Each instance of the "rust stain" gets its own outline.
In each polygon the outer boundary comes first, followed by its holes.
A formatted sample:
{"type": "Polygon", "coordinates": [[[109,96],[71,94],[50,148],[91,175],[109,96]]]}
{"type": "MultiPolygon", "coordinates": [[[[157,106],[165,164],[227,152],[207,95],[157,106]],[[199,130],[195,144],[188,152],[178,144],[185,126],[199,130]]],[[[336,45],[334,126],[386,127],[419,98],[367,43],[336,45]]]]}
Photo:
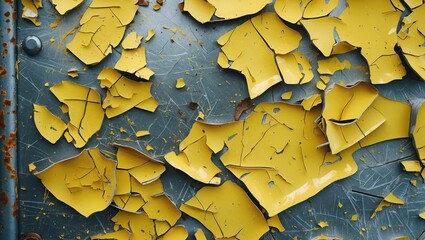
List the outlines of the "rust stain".
{"type": "Polygon", "coordinates": [[[19,206],[18,199],[16,196],[14,203],[12,207],[13,211],[13,217],[15,217],[15,218],[19,216],[19,206]]]}
{"type": "Polygon", "coordinates": [[[10,12],[8,12],[4,13],[4,15],[5,17],[9,17],[11,15],[10,12]]]}
{"type": "Polygon", "coordinates": [[[4,99],[3,101],[3,105],[6,106],[11,106],[12,104],[11,100],[7,99],[4,99]]]}
{"type": "Polygon", "coordinates": [[[4,145],[3,147],[3,151],[4,155],[3,162],[6,167],[6,168],[10,173],[10,178],[16,180],[17,180],[16,171],[12,165],[11,164],[11,163],[13,159],[10,153],[10,150],[17,147],[16,140],[17,135],[16,132],[13,132],[9,134],[7,141],[4,145]]]}
{"type": "Polygon", "coordinates": [[[3,96],[6,96],[7,92],[8,91],[2,90],[0,90],[0,94],[3,96]]]}
{"type": "Polygon", "coordinates": [[[17,38],[13,37],[9,40],[11,42],[9,43],[15,44],[16,43],[16,39],[17,38]]]}
{"type": "Polygon", "coordinates": [[[4,129],[6,127],[4,117],[4,111],[2,110],[0,110],[0,129],[4,129]]]}
{"type": "Polygon", "coordinates": [[[8,71],[4,68],[2,68],[4,67],[0,65],[0,77],[2,77],[6,76],[7,72],[8,71]]]}
{"type": "Polygon", "coordinates": [[[6,209],[6,207],[8,203],[9,198],[8,197],[7,193],[5,191],[1,191],[3,192],[0,192],[0,202],[6,209]]]}

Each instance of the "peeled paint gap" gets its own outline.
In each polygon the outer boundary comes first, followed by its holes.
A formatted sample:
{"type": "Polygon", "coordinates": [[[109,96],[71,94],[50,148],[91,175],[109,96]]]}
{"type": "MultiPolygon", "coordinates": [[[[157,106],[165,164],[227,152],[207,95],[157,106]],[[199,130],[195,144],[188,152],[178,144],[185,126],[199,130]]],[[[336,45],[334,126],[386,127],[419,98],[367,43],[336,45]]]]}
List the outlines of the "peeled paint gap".
{"type": "Polygon", "coordinates": [[[22,14],[22,18],[30,20],[33,24],[37,27],[41,26],[41,22],[38,19],[38,9],[43,7],[42,2],[43,4],[42,0],[21,0],[21,2],[23,6],[22,14]]]}

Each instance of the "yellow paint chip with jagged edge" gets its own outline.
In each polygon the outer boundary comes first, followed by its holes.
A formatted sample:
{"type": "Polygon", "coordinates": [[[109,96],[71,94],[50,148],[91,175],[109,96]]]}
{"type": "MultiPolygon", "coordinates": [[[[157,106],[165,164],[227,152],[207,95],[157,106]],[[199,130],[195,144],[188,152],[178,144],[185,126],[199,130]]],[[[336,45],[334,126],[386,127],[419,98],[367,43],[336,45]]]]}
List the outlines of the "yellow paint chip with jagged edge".
{"type": "Polygon", "coordinates": [[[274,8],[277,14],[283,19],[289,22],[294,24],[298,22],[302,17],[305,10],[305,7],[309,4],[311,0],[290,1],[284,0],[276,0],[274,6],[274,8]]]}
{"type": "Polygon", "coordinates": [[[105,68],[98,74],[98,79],[102,88],[107,88],[106,98],[103,101],[102,106],[106,111],[106,115],[108,118],[112,118],[124,113],[135,107],[152,112],[156,110],[158,104],[151,94],[150,91],[152,83],[138,82],[131,80],[122,75],[116,70],[109,68],[105,68]]]}
{"type": "Polygon", "coordinates": [[[150,29],[149,31],[148,29],[148,33],[146,38],[145,41],[146,42],[150,41],[150,40],[155,34],[155,30],[154,29],[150,29]]]}
{"type": "Polygon", "coordinates": [[[67,73],[69,77],[75,78],[79,76],[78,69],[76,68],[72,68],[68,70],[67,73]]]}
{"type": "Polygon", "coordinates": [[[181,213],[170,199],[165,195],[159,195],[161,196],[156,196],[152,198],[148,201],[146,203],[143,207],[143,210],[148,214],[149,218],[158,220],[165,221],[171,226],[173,226],[178,220],[181,216],[181,213]]]}
{"type": "Polygon", "coordinates": [[[139,130],[141,131],[137,131],[135,135],[137,136],[135,137],[141,137],[150,135],[150,132],[146,130],[139,130]]]}
{"type": "Polygon", "coordinates": [[[174,86],[178,89],[184,88],[186,85],[184,79],[185,78],[178,78],[176,81],[176,85],[174,86]]]}
{"type": "Polygon", "coordinates": [[[32,163],[28,164],[28,171],[31,173],[33,173],[37,171],[37,168],[35,164],[34,163],[33,161],[32,163]]]}
{"type": "Polygon", "coordinates": [[[194,197],[182,204],[180,208],[183,212],[196,219],[203,224],[206,228],[212,232],[215,238],[225,238],[234,237],[238,239],[258,239],[269,230],[267,223],[259,209],[255,205],[241,187],[230,181],[226,181],[220,186],[214,187],[206,186],[199,190],[194,197]]]}
{"type": "Polygon", "coordinates": [[[116,162],[106,158],[102,155],[98,149],[89,149],[83,151],[80,155],[67,159],[55,163],[46,169],[35,173],[35,176],[40,179],[44,186],[58,199],[76,210],[85,217],[87,217],[96,212],[101,211],[107,208],[111,202],[115,191],[115,174],[116,162]]]}
{"type": "Polygon", "coordinates": [[[184,0],[184,6],[183,10],[189,12],[190,15],[196,20],[201,23],[205,23],[211,20],[212,16],[213,16],[216,8],[207,1],[203,0],[184,0]]]}
{"type": "Polygon", "coordinates": [[[352,215],[350,220],[353,221],[358,221],[359,215],[358,214],[354,214],[352,215]]]}
{"type": "Polygon", "coordinates": [[[417,160],[405,160],[407,161],[402,161],[401,163],[403,167],[403,169],[407,172],[421,172],[422,169],[421,162],[417,160]]]}
{"type": "Polygon", "coordinates": [[[60,102],[67,105],[70,120],[67,126],[68,133],[72,138],[73,143],[76,148],[80,148],[84,147],[91,137],[101,129],[104,116],[104,112],[100,104],[100,96],[94,89],[71,82],[67,81],[62,81],[62,82],[50,88],[50,90],[60,102]]]}
{"type": "Polygon", "coordinates": [[[66,45],[67,49],[71,52],[84,63],[88,65],[93,65],[98,63],[104,59],[107,56],[112,53],[112,48],[115,48],[121,41],[124,35],[126,27],[133,19],[138,9],[137,0],[128,0],[116,2],[98,0],[94,0],[89,6],[83,15],[80,20],[80,29],[77,33],[72,41],[66,45]]]}
{"type": "Polygon", "coordinates": [[[21,2],[23,6],[22,14],[22,18],[30,20],[33,24],[37,27],[41,25],[41,23],[38,19],[38,9],[43,7],[42,3],[44,2],[41,0],[21,0],[21,2]]]}
{"type": "Polygon", "coordinates": [[[287,100],[291,99],[293,93],[291,92],[293,91],[286,91],[288,92],[284,92],[281,96],[282,101],[283,100],[287,100]]]}
{"type": "Polygon", "coordinates": [[[424,220],[425,220],[425,212],[423,212],[419,214],[419,217],[424,220]]]}
{"type": "Polygon", "coordinates": [[[280,232],[284,232],[285,230],[285,229],[280,220],[278,215],[274,215],[276,216],[270,217],[271,218],[267,219],[267,223],[269,227],[271,227],[275,228],[280,232]]]}
{"type": "Polygon", "coordinates": [[[338,0],[331,0],[327,1],[321,0],[311,0],[305,8],[303,14],[303,18],[317,18],[329,15],[329,13],[336,8],[338,4],[338,0]]]}
{"type": "Polygon", "coordinates": [[[163,240],[186,240],[188,236],[188,233],[184,225],[177,225],[172,228],[165,234],[160,238],[158,239],[163,240]]]}
{"type": "Polygon", "coordinates": [[[318,225],[320,228],[324,228],[329,226],[328,222],[324,221],[320,221],[318,224],[318,225]]]}
{"type": "Polygon", "coordinates": [[[115,65],[114,68],[121,71],[126,72],[133,74],[142,69],[146,67],[147,62],[146,61],[146,51],[144,47],[139,47],[135,49],[124,49],[123,48],[122,53],[120,58],[115,65]]]}
{"type": "Polygon", "coordinates": [[[171,227],[166,221],[162,221],[156,220],[155,223],[155,227],[156,233],[159,237],[160,236],[166,233],[171,227]]]}
{"type": "Polygon", "coordinates": [[[53,5],[54,5],[56,10],[62,15],[64,15],[69,11],[79,6],[84,0],[50,0],[53,5]]]}
{"type": "Polygon", "coordinates": [[[378,212],[382,211],[384,207],[388,207],[392,204],[404,205],[405,203],[405,201],[397,197],[392,193],[389,193],[379,204],[374,211],[370,218],[371,219],[373,219],[376,215],[378,212]]]}
{"type": "Polygon", "coordinates": [[[140,46],[143,36],[142,35],[138,35],[138,33],[134,31],[133,31],[129,33],[128,33],[124,39],[121,44],[123,48],[127,50],[136,49],[140,46]]]}
{"type": "Polygon", "coordinates": [[[309,111],[314,107],[322,103],[322,99],[320,94],[314,94],[302,100],[301,105],[302,105],[304,110],[309,111]]]}
{"type": "Polygon", "coordinates": [[[62,136],[64,132],[67,128],[67,125],[58,117],[52,113],[44,106],[33,104],[34,110],[34,121],[37,129],[42,136],[52,144],[56,143],[62,136]]]}
{"type": "Polygon", "coordinates": [[[106,240],[110,239],[121,240],[130,240],[132,236],[130,232],[127,230],[122,230],[114,232],[111,233],[101,234],[93,236],[90,237],[91,240],[100,240],[104,239],[106,240]]]}
{"type": "Polygon", "coordinates": [[[318,61],[318,67],[317,71],[321,74],[327,74],[331,75],[338,71],[351,68],[351,63],[347,60],[345,60],[341,62],[338,58],[334,57],[332,57],[327,59],[321,60],[318,61]]]}
{"type": "Polygon", "coordinates": [[[207,239],[202,229],[197,229],[194,235],[196,240],[207,240],[207,239]]]}
{"type": "Polygon", "coordinates": [[[314,75],[312,71],[312,67],[310,63],[306,57],[302,53],[297,51],[297,52],[280,55],[276,55],[276,62],[278,66],[279,70],[282,75],[284,82],[288,84],[304,84],[309,82],[313,79],[314,75]]]}
{"type": "Polygon", "coordinates": [[[145,212],[138,214],[122,211],[120,211],[110,219],[115,223],[114,230],[117,230],[121,228],[131,232],[132,239],[150,239],[156,236],[154,220],[150,219],[145,212]]]}
{"type": "Polygon", "coordinates": [[[198,114],[197,119],[204,120],[205,118],[205,116],[203,112],[199,111],[198,114]]]}

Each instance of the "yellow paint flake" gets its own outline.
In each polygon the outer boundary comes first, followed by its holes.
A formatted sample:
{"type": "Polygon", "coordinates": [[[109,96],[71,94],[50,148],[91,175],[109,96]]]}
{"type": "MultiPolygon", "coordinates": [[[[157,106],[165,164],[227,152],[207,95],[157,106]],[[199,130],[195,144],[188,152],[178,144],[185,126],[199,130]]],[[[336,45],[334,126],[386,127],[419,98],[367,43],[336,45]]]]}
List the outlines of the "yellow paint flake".
{"type": "Polygon", "coordinates": [[[329,226],[328,222],[324,221],[322,221],[318,223],[318,225],[320,228],[324,228],[329,226]]]}
{"type": "Polygon", "coordinates": [[[112,200],[115,190],[115,172],[116,162],[103,157],[98,149],[89,149],[84,151],[79,155],[72,158],[63,160],[55,163],[45,170],[35,173],[35,176],[39,178],[48,191],[52,193],[56,198],[78,211],[83,216],[87,217],[96,212],[102,211],[108,207],[112,200]]]}
{"type": "Polygon", "coordinates": [[[185,86],[184,78],[178,78],[176,81],[176,86],[174,86],[178,89],[184,88],[185,86]]]}
{"type": "Polygon", "coordinates": [[[357,215],[359,214],[356,214],[352,215],[350,220],[353,221],[358,221],[359,216],[357,215]]]}
{"type": "Polygon", "coordinates": [[[321,0],[311,0],[305,8],[304,12],[303,13],[303,18],[315,18],[322,17],[327,15],[338,6],[338,0],[331,0],[327,1],[321,0]]]}
{"type": "Polygon", "coordinates": [[[150,40],[155,34],[155,30],[154,29],[150,29],[148,32],[147,37],[146,36],[145,42],[151,41],[150,40]]]}
{"type": "Polygon", "coordinates": [[[184,0],[184,6],[183,11],[187,11],[194,18],[199,22],[204,23],[210,21],[213,15],[221,19],[225,19],[225,20],[238,18],[244,16],[254,14],[258,12],[266,6],[272,0],[250,0],[246,1],[240,0],[229,0],[225,1],[219,0],[184,0]]]}
{"type": "Polygon", "coordinates": [[[62,19],[58,16],[56,16],[55,20],[51,23],[50,23],[49,27],[52,28],[56,28],[59,24],[61,20],[62,19]]]}
{"type": "Polygon", "coordinates": [[[410,238],[406,236],[399,236],[392,239],[393,240],[410,240],[410,238]]]}
{"type": "Polygon", "coordinates": [[[332,89],[325,94],[325,103],[322,122],[329,142],[332,153],[336,153],[353,145],[358,142],[363,146],[369,144],[371,140],[376,142],[383,141],[395,138],[408,137],[408,131],[410,119],[410,106],[404,103],[388,100],[378,95],[378,91],[370,85],[364,82],[360,82],[352,86],[344,87],[335,83],[332,89]],[[371,134],[371,137],[363,141],[364,138],[371,134]],[[390,102],[395,102],[389,106],[390,102]],[[394,128],[389,128],[390,124],[394,128]]]}
{"type": "Polygon", "coordinates": [[[274,8],[277,14],[283,19],[289,22],[294,24],[298,22],[302,17],[306,7],[309,3],[312,0],[289,1],[291,0],[276,0],[274,6],[274,8]]]}
{"type": "Polygon", "coordinates": [[[114,230],[118,230],[121,226],[121,228],[131,232],[132,239],[153,239],[156,235],[155,229],[154,220],[150,219],[144,211],[140,214],[131,213],[123,211],[120,211],[111,219],[115,224],[114,230]]]}
{"type": "Polygon", "coordinates": [[[337,204],[338,208],[340,208],[340,210],[343,206],[344,205],[340,202],[338,202],[338,206],[337,204]]]}
{"type": "Polygon", "coordinates": [[[335,57],[332,57],[327,59],[321,60],[318,61],[318,67],[317,71],[321,74],[329,74],[331,75],[338,71],[345,69],[350,69],[351,67],[351,65],[349,61],[347,60],[342,61],[344,62],[339,61],[339,59],[335,57]]]}
{"type": "Polygon", "coordinates": [[[56,143],[62,136],[64,132],[67,128],[67,126],[60,118],[53,114],[44,106],[33,104],[34,110],[34,121],[37,129],[42,136],[52,144],[56,143]]]}
{"type": "Polygon", "coordinates": [[[179,225],[172,228],[161,238],[159,239],[164,240],[186,240],[188,236],[188,233],[183,225],[179,225]]]}
{"type": "Polygon", "coordinates": [[[33,163],[28,164],[28,171],[31,173],[33,173],[37,171],[36,165],[32,162],[33,163]]]}
{"type": "Polygon", "coordinates": [[[155,3],[152,8],[153,10],[157,11],[161,9],[161,5],[157,3],[155,3]]]}
{"type": "Polygon", "coordinates": [[[102,88],[107,88],[106,98],[103,100],[102,106],[106,111],[106,115],[109,119],[115,117],[135,107],[141,109],[152,112],[156,110],[158,104],[152,96],[150,90],[152,83],[138,82],[131,80],[122,75],[116,70],[109,68],[104,68],[98,76],[98,79],[102,88]]]}
{"type": "Polygon", "coordinates": [[[83,147],[94,134],[100,130],[104,116],[104,112],[100,104],[100,95],[94,90],[88,87],[82,86],[72,82],[66,81],[62,81],[62,82],[50,88],[50,90],[56,97],[59,101],[68,106],[69,112],[68,112],[70,120],[67,127],[68,132],[72,138],[74,146],[78,148],[83,147]]]}
{"type": "Polygon", "coordinates": [[[187,214],[202,223],[206,228],[212,232],[215,238],[229,238],[233,237],[237,239],[258,239],[269,230],[267,223],[262,214],[244,191],[237,185],[231,181],[227,181],[220,186],[216,187],[204,187],[196,193],[194,197],[181,205],[180,209],[187,214]]]}
{"type": "Polygon", "coordinates": [[[150,132],[146,130],[141,130],[136,132],[136,137],[141,137],[145,136],[150,135],[150,132]]]}
{"type": "Polygon", "coordinates": [[[198,114],[197,119],[204,120],[205,118],[205,116],[203,112],[199,111],[198,114]]]}
{"type": "Polygon", "coordinates": [[[267,223],[269,227],[272,227],[278,229],[279,232],[284,232],[285,230],[285,229],[282,224],[280,220],[278,215],[276,215],[272,217],[268,219],[267,218],[267,223]]]}
{"type": "MultiPolygon", "coordinates": [[[[353,50],[356,48],[361,48],[361,53],[369,65],[371,82],[375,84],[383,84],[395,80],[400,79],[407,73],[397,53],[395,52],[394,47],[397,43],[397,35],[396,28],[402,12],[395,8],[391,2],[387,0],[378,0],[371,3],[361,0],[347,0],[346,7],[342,13],[337,17],[332,17],[328,16],[312,19],[301,19],[300,22],[306,28],[309,33],[314,45],[327,57],[333,54],[342,54],[353,50]],[[371,8],[364,9],[365,4],[371,8]],[[381,9],[378,12],[371,9],[381,9]],[[362,19],[362,24],[358,24],[360,19],[362,19]],[[356,34],[361,32],[363,34],[356,34]]],[[[275,2],[285,2],[287,2],[283,0],[275,2]]]]}
{"type": "Polygon", "coordinates": [[[53,5],[54,5],[56,10],[62,15],[63,15],[67,12],[79,6],[84,0],[50,0],[53,5]]]}
{"type": "Polygon", "coordinates": [[[392,204],[404,205],[405,203],[406,202],[399,198],[394,195],[392,194],[394,193],[389,193],[380,203],[374,211],[370,218],[371,219],[373,219],[376,215],[378,212],[382,211],[384,207],[387,207],[391,205],[392,204]]]}
{"type": "Polygon", "coordinates": [[[137,4],[137,0],[125,0],[116,2],[114,1],[94,0],[87,9],[80,20],[80,29],[71,42],[67,44],[67,49],[69,50],[84,63],[88,65],[97,64],[112,52],[112,48],[116,47],[121,41],[125,32],[126,27],[133,19],[138,8],[137,4]]]}
{"type": "Polygon", "coordinates": [[[42,22],[38,21],[38,9],[43,7],[42,4],[42,0],[21,0],[21,2],[23,6],[22,14],[22,18],[30,20],[34,25],[38,27],[39,26],[42,24],[40,23],[42,22]]]}
{"type": "Polygon", "coordinates": [[[320,234],[320,235],[314,238],[313,240],[339,240],[342,238],[334,237],[330,237],[326,235],[322,234],[320,234]]]}
{"type": "Polygon", "coordinates": [[[419,217],[424,220],[425,220],[425,212],[423,212],[419,214],[419,217]]]}
{"type": "Polygon", "coordinates": [[[138,35],[138,33],[134,31],[128,33],[124,39],[121,44],[123,48],[127,50],[136,49],[140,46],[141,41],[143,37],[142,35],[138,35]]]}
{"type": "Polygon", "coordinates": [[[302,84],[310,82],[314,76],[311,65],[307,58],[300,52],[296,52],[283,55],[276,55],[276,60],[279,70],[283,77],[285,83],[290,84],[302,84]]]}
{"type": "Polygon", "coordinates": [[[151,151],[155,149],[150,145],[148,145],[150,144],[146,145],[145,149],[148,151],[151,151]]]}
{"type": "Polygon", "coordinates": [[[149,69],[146,66],[146,51],[144,47],[139,47],[135,49],[124,49],[122,50],[122,54],[120,58],[117,62],[114,67],[115,69],[133,74],[134,74],[139,77],[141,77],[148,76],[145,79],[149,80],[150,76],[152,76],[153,72],[149,69]]]}
{"type": "Polygon", "coordinates": [[[201,230],[203,229],[197,229],[194,235],[196,240],[207,240],[207,239],[203,231],[201,230]]]}
{"type": "Polygon", "coordinates": [[[281,99],[283,100],[287,100],[291,99],[292,95],[292,91],[287,91],[289,92],[285,92],[281,95],[281,99]]]}
{"type": "Polygon", "coordinates": [[[71,78],[75,78],[79,76],[78,69],[74,68],[72,68],[68,70],[68,76],[73,77],[71,78]]]}
{"type": "Polygon", "coordinates": [[[130,240],[131,238],[131,234],[129,231],[125,230],[120,230],[120,231],[109,233],[96,235],[89,238],[92,240],[110,239],[121,240],[130,240]]]}
{"type": "Polygon", "coordinates": [[[401,163],[403,167],[406,172],[421,172],[422,168],[420,161],[416,160],[408,160],[406,161],[402,161],[401,163]]]}
{"type": "Polygon", "coordinates": [[[417,186],[417,180],[413,179],[411,181],[410,179],[410,184],[415,187],[417,186]]]}
{"type": "Polygon", "coordinates": [[[302,100],[301,105],[302,105],[304,110],[309,111],[314,107],[322,103],[322,99],[320,94],[314,94],[302,100]]]}
{"type": "Polygon", "coordinates": [[[414,9],[422,5],[423,3],[423,1],[421,0],[404,0],[404,2],[408,5],[410,9],[414,9]]]}
{"type": "Polygon", "coordinates": [[[424,129],[425,123],[425,104],[421,101],[417,102],[413,102],[414,115],[416,115],[413,119],[413,130],[412,132],[414,145],[418,154],[420,160],[423,162],[425,161],[425,143],[424,139],[425,135],[425,127],[424,129]]]}

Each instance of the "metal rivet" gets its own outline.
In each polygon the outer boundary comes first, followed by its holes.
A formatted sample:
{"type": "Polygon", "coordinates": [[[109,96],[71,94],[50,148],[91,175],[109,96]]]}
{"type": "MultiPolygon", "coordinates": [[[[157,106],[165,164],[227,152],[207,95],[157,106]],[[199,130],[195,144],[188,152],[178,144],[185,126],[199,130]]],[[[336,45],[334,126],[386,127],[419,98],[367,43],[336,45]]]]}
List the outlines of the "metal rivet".
{"type": "Polygon", "coordinates": [[[43,240],[41,236],[38,234],[34,232],[29,232],[24,234],[18,239],[21,240],[43,240]]]}
{"type": "Polygon", "coordinates": [[[31,36],[27,36],[23,41],[22,46],[24,51],[29,55],[35,55],[39,53],[41,51],[42,47],[42,43],[40,39],[36,36],[30,35],[31,36]]]}

